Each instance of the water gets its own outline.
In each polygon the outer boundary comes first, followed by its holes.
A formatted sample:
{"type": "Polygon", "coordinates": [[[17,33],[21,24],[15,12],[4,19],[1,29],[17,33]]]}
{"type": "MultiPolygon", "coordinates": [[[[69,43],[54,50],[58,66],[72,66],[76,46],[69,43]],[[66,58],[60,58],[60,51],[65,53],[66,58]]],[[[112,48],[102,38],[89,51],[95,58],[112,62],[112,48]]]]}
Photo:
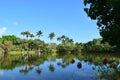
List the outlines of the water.
{"type": "Polygon", "coordinates": [[[39,56],[41,57],[37,56],[31,55],[26,58],[20,55],[18,56],[9,55],[9,56],[4,57],[0,57],[0,80],[103,80],[101,79],[108,80],[112,80],[117,79],[115,80],[120,80],[120,73],[118,68],[119,66],[119,57],[114,56],[106,55],[109,62],[111,59],[111,63],[115,63],[116,64],[115,68],[113,67],[110,68],[109,65],[110,62],[105,64],[102,63],[104,58],[105,58],[105,55],[99,56],[99,57],[95,55],[94,56],[88,55],[81,55],[77,56],[73,55],[62,55],[53,56],[49,55],[39,56]],[[112,58],[114,58],[113,60],[112,62],[112,58]],[[102,74],[105,73],[104,75],[102,74]]]}

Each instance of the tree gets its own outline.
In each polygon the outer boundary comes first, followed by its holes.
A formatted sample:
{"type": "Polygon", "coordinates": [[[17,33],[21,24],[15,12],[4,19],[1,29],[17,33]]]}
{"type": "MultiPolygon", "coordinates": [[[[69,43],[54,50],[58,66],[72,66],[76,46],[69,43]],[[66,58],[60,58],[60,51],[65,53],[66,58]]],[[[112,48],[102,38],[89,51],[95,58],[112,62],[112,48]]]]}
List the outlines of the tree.
{"type": "Polygon", "coordinates": [[[0,37],[0,43],[3,43],[5,41],[11,41],[13,45],[16,45],[17,46],[21,44],[20,40],[21,41],[22,40],[14,35],[4,35],[4,37],[3,35],[1,39],[0,37]]]}
{"type": "Polygon", "coordinates": [[[99,28],[100,34],[103,38],[103,42],[107,41],[108,42],[112,45],[117,45],[115,46],[120,47],[120,37],[118,35],[120,31],[120,9],[119,11],[120,7],[120,0],[84,0],[84,5],[88,7],[86,8],[84,8],[84,9],[88,16],[89,17],[93,20],[97,20],[98,30],[99,28]]]}
{"type": "Polygon", "coordinates": [[[73,39],[71,39],[68,37],[64,35],[62,35],[62,36],[57,38],[58,41],[60,41],[65,44],[66,43],[73,43],[73,39]]]}
{"type": "Polygon", "coordinates": [[[29,31],[25,31],[26,38],[28,39],[28,37],[29,37],[31,33],[29,31]]]}
{"type": "Polygon", "coordinates": [[[59,41],[60,43],[61,40],[60,36],[59,38],[58,36],[57,41],[59,41]]]}
{"type": "Polygon", "coordinates": [[[21,32],[21,36],[22,34],[24,38],[25,35],[25,32],[21,32]]]}
{"type": "Polygon", "coordinates": [[[31,33],[29,31],[28,31],[21,32],[21,35],[26,36],[27,40],[28,38],[29,37],[31,33]]]}
{"type": "Polygon", "coordinates": [[[31,34],[29,35],[31,39],[34,38],[34,34],[31,34]]]}
{"type": "Polygon", "coordinates": [[[42,37],[43,32],[40,30],[39,30],[36,35],[38,36],[39,39],[41,35],[42,37]]]}
{"type": "Polygon", "coordinates": [[[2,45],[0,46],[4,51],[4,55],[8,54],[8,50],[9,50],[12,44],[12,42],[10,41],[3,41],[2,45]]]}
{"type": "Polygon", "coordinates": [[[64,43],[66,38],[68,38],[64,35],[62,35],[62,36],[57,38],[57,40],[62,42],[63,43],[64,43]]]}
{"type": "Polygon", "coordinates": [[[55,36],[54,32],[51,32],[49,35],[50,40],[52,40],[55,36]]]}

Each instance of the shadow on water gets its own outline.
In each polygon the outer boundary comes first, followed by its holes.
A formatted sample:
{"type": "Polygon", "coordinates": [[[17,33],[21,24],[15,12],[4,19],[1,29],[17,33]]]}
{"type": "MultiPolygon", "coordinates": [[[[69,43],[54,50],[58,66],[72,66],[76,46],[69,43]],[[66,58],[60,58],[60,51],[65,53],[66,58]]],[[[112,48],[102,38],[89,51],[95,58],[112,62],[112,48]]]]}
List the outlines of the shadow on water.
{"type": "Polygon", "coordinates": [[[46,54],[41,56],[35,55],[12,55],[0,56],[0,79],[4,80],[9,79],[10,79],[13,73],[14,75],[14,79],[20,80],[23,79],[27,79],[31,80],[36,79],[43,79],[48,80],[46,79],[57,80],[79,80],[81,79],[86,80],[119,80],[120,78],[120,55],[108,54],[92,54],[74,55],[69,54],[65,55],[57,55],[53,56],[46,54]],[[15,72],[17,74],[14,74],[15,72]]]}

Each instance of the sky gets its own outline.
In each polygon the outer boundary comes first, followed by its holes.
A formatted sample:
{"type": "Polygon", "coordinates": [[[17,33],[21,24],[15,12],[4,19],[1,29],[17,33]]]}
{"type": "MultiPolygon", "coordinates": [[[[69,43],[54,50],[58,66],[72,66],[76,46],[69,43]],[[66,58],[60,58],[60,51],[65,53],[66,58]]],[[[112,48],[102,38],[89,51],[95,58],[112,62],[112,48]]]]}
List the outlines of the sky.
{"type": "Polygon", "coordinates": [[[43,32],[43,37],[42,35],[41,40],[45,40],[43,41],[48,42],[50,41],[48,37],[49,33],[53,32],[55,33],[55,37],[52,41],[57,42],[56,38],[62,35],[65,35],[74,40],[74,42],[87,42],[92,40],[95,38],[100,38],[99,31],[97,28],[96,21],[90,19],[84,11],[84,7],[83,0],[0,0],[0,36],[7,35],[14,35],[22,38],[22,36],[20,33],[27,30],[34,34],[36,34],[36,32],[40,30],[43,32]]]}

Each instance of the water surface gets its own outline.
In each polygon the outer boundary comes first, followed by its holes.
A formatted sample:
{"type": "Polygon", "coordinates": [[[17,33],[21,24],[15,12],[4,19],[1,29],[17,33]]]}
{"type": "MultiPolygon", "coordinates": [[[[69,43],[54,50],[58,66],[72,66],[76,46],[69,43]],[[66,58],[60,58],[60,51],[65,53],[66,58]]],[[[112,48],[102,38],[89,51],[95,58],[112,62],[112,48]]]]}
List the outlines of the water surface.
{"type": "Polygon", "coordinates": [[[55,56],[47,55],[42,56],[30,55],[24,56],[20,55],[16,56],[11,55],[0,57],[0,80],[99,80],[103,79],[108,80],[115,80],[113,79],[119,80],[120,78],[120,66],[119,68],[120,62],[120,58],[119,56],[107,55],[109,54],[103,55],[99,55],[99,56],[95,54],[95,55],[88,54],[82,55],[73,55],[67,54],[69,55],[59,55],[55,56]],[[104,59],[107,59],[107,63],[105,65],[103,62],[104,59]],[[116,64],[112,66],[112,67],[109,65],[114,64],[116,64]]]}

